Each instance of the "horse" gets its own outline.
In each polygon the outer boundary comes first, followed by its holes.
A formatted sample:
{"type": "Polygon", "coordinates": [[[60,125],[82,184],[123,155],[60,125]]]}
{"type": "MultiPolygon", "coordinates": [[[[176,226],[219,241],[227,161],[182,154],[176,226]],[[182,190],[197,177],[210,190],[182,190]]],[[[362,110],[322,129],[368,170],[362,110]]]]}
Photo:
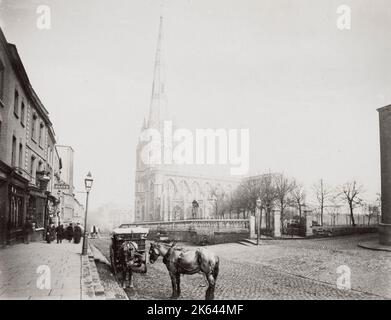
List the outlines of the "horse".
{"type": "Polygon", "coordinates": [[[133,281],[133,272],[144,273],[146,272],[146,266],[143,262],[143,256],[137,252],[137,244],[133,242],[129,241],[124,241],[121,245],[118,252],[119,256],[119,260],[121,264],[122,274],[121,284],[123,289],[126,289],[126,283],[125,285],[127,275],[129,275],[129,279],[128,288],[134,288],[133,281]]]}
{"type": "Polygon", "coordinates": [[[198,273],[203,273],[205,276],[208,283],[208,288],[206,291],[205,300],[213,300],[215,287],[219,270],[219,257],[212,252],[204,248],[199,248],[195,250],[184,251],[183,249],[175,248],[175,242],[171,246],[156,242],[150,244],[149,257],[150,263],[153,264],[161,255],[163,258],[163,263],[165,264],[170,276],[172,284],[172,299],[176,299],[180,297],[181,292],[180,285],[180,275],[183,274],[192,275],[198,273]]]}

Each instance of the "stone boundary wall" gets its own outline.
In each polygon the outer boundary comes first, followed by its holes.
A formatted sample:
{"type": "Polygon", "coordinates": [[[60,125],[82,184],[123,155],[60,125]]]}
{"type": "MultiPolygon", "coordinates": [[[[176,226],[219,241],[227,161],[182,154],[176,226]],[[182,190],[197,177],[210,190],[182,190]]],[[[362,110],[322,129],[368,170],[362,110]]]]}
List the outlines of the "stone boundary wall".
{"type": "Polygon", "coordinates": [[[354,226],[356,227],[350,226],[313,226],[312,228],[314,237],[335,236],[351,235],[369,233],[374,233],[378,232],[378,227],[377,225],[375,226],[354,226]]]}
{"type": "Polygon", "coordinates": [[[190,242],[196,244],[213,244],[235,242],[239,240],[250,236],[250,225],[248,219],[201,219],[197,220],[164,221],[154,222],[134,223],[130,225],[149,228],[149,239],[157,240],[160,234],[167,236],[171,240],[190,242]]]}

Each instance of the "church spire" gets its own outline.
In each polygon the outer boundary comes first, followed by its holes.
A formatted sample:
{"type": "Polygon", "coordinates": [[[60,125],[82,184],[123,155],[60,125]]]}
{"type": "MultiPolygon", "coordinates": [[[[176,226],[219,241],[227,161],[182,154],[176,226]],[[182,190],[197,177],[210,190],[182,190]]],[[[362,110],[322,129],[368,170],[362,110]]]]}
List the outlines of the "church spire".
{"type": "Polygon", "coordinates": [[[165,81],[163,51],[163,16],[160,16],[160,21],[158,39],[156,51],[155,60],[152,91],[151,99],[148,122],[148,128],[160,128],[161,123],[164,119],[166,115],[166,102],[165,85],[165,81]]]}

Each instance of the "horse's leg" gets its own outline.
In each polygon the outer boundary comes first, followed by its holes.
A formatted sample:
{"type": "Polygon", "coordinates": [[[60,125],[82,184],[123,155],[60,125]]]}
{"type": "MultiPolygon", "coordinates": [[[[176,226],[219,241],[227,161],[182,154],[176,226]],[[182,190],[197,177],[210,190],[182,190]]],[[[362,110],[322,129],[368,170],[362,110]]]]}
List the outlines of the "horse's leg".
{"type": "Polygon", "coordinates": [[[209,285],[207,291],[206,289],[206,294],[205,299],[208,300],[213,300],[214,298],[215,280],[212,274],[210,272],[207,276],[208,283],[209,285]]]}
{"type": "Polygon", "coordinates": [[[125,263],[123,264],[122,265],[122,288],[125,289],[126,289],[126,279],[128,270],[127,269],[126,263],[125,263]]]}
{"type": "Polygon", "coordinates": [[[179,298],[181,293],[180,284],[180,273],[177,273],[176,276],[177,291],[177,295],[179,298]]]}
{"type": "Polygon", "coordinates": [[[132,271],[130,268],[129,273],[129,286],[130,288],[134,288],[133,282],[133,278],[132,271]]]}
{"type": "Polygon", "coordinates": [[[172,292],[173,290],[171,298],[176,299],[178,296],[177,292],[176,275],[170,272],[170,276],[172,284],[172,292]]]}
{"type": "Polygon", "coordinates": [[[122,270],[121,285],[124,290],[126,287],[125,280],[126,282],[126,271],[123,264],[122,266],[122,270]]]}
{"type": "Polygon", "coordinates": [[[203,275],[203,279],[205,283],[204,284],[200,284],[199,287],[204,287],[208,286],[208,282],[207,278],[206,273],[205,273],[201,271],[198,273],[201,273],[203,275]]]}

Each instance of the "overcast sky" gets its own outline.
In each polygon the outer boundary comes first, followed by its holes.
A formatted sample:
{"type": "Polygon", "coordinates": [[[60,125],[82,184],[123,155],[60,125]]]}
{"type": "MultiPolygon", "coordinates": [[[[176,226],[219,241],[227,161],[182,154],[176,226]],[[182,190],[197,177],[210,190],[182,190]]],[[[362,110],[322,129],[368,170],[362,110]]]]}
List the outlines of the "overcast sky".
{"type": "MultiPolygon", "coordinates": [[[[368,198],[380,191],[379,141],[377,108],[391,104],[391,7],[388,0],[316,1],[310,0],[168,0],[165,10],[165,49],[168,107],[180,126],[186,128],[248,128],[250,132],[250,172],[281,171],[302,181],[308,188],[321,177],[333,187],[353,178],[363,184],[368,198]],[[351,30],[337,29],[337,7],[344,3],[352,8],[351,30]]],[[[90,204],[94,208],[108,201],[123,206],[133,206],[135,159],[135,148],[143,117],[148,113],[161,2],[157,0],[54,0],[50,1],[2,0],[1,5],[1,24],[8,41],[16,44],[33,86],[49,111],[59,143],[70,145],[75,149],[75,186],[83,191],[83,179],[90,169],[95,180],[90,204]],[[43,4],[51,6],[52,26],[50,30],[40,30],[36,27],[37,7],[43,4]]]]}

